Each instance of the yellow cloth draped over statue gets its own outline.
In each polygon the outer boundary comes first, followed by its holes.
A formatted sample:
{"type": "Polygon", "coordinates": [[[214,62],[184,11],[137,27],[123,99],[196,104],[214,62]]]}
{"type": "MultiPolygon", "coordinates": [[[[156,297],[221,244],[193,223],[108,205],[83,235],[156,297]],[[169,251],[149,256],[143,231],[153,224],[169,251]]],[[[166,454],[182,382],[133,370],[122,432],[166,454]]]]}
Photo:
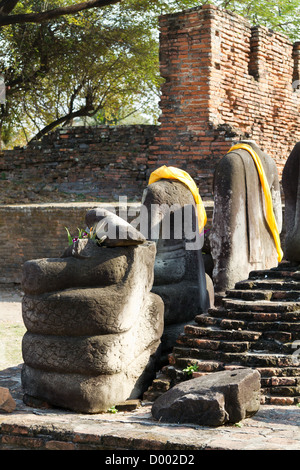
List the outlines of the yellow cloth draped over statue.
{"type": "Polygon", "coordinates": [[[250,145],[245,144],[241,143],[242,144],[237,144],[230,148],[229,153],[234,150],[243,149],[249,152],[253,159],[256,166],[264,194],[265,200],[265,211],[266,219],[274,240],[278,256],[279,263],[283,257],[283,253],[281,247],[280,237],[276,221],[274,214],[271,194],[269,186],[260,158],[250,145]]]}
{"type": "Polygon", "coordinates": [[[207,216],[199,191],[195,182],[188,173],[175,167],[163,165],[151,173],[148,184],[151,184],[161,179],[171,179],[180,181],[188,187],[192,193],[195,201],[197,209],[198,221],[199,233],[202,232],[207,222],[207,216]]]}

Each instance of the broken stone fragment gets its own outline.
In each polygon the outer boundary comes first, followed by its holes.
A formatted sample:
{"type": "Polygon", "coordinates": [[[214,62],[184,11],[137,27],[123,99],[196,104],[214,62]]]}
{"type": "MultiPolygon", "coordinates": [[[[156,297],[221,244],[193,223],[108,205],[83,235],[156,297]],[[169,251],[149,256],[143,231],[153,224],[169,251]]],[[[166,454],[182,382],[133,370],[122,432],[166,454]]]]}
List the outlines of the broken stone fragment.
{"type": "Polygon", "coordinates": [[[229,423],[236,423],[254,414],[259,410],[260,404],[260,375],[258,371],[246,368],[233,370],[218,372],[183,382],[175,386],[159,397],[154,403],[152,407],[152,414],[154,418],[162,422],[177,423],[190,423],[209,426],[219,426],[229,423]]]}
{"type": "Polygon", "coordinates": [[[102,208],[94,208],[87,212],[85,220],[88,227],[96,231],[98,239],[103,239],[102,245],[111,247],[137,245],[145,242],[147,240],[142,233],[126,221],[112,212],[102,208]]]}
{"type": "Polygon", "coordinates": [[[0,412],[4,412],[9,413],[13,412],[15,410],[16,406],[15,400],[12,397],[8,388],[2,387],[0,387],[0,412]]]}

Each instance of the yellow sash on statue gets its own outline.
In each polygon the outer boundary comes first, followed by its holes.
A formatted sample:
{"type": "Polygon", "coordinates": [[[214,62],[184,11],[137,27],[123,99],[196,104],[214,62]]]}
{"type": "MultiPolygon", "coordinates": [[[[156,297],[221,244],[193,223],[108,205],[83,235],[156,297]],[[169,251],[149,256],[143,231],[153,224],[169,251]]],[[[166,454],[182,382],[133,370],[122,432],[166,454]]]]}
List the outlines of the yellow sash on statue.
{"type": "Polygon", "coordinates": [[[189,174],[183,170],[173,167],[167,167],[165,164],[151,173],[148,184],[151,184],[161,179],[173,179],[178,180],[185,184],[189,188],[193,195],[196,203],[198,218],[199,233],[201,233],[205,226],[207,221],[207,217],[205,209],[196,184],[189,174]]]}
{"type": "Polygon", "coordinates": [[[275,244],[278,255],[278,261],[280,262],[283,257],[283,253],[281,247],[280,237],[276,221],[274,214],[271,194],[268,182],[260,159],[257,154],[250,145],[244,144],[236,144],[230,149],[228,153],[235,150],[243,149],[249,152],[252,157],[254,161],[258,171],[259,177],[263,190],[265,198],[266,218],[268,224],[274,239],[275,244]]]}

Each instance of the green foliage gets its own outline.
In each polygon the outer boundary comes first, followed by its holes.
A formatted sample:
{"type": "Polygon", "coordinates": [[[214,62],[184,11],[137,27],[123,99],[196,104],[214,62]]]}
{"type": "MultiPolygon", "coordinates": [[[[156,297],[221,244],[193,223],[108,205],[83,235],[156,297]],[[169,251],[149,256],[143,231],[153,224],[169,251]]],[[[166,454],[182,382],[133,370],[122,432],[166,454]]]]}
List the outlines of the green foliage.
{"type": "Polygon", "coordinates": [[[198,370],[199,367],[198,364],[192,364],[188,366],[184,369],[183,368],[183,372],[185,372],[189,375],[191,375],[198,370]]]}
{"type": "Polygon", "coordinates": [[[234,424],[235,427],[239,427],[239,428],[243,427],[243,423],[239,422],[235,423],[234,424]]]}
{"type": "Polygon", "coordinates": [[[254,25],[263,25],[271,29],[281,32],[289,37],[293,41],[300,40],[300,25],[299,21],[300,7],[300,0],[269,0],[266,2],[262,0],[257,0],[250,2],[245,0],[237,1],[233,0],[223,1],[216,0],[214,3],[218,6],[220,6],[241,15],[249,20],[254,25]]]}
{"type": "Polygon", "coordinates": [[[114,414],[118,412],[118,411],[115,407],[115,405],[112,406],[107,410],[109,413],[113,413],[114,414]]]}
{"type": "MultiPolygon", "coordinates": [[[[5,81],[8,86],[6,108],[2,113],[2,127],[8,124],[16,128],[28,130],[28,140],[33,134],[32,130],[37,133],[53,123],[59,125],[71,123],[75,118],[96,115],[100,110],[104,122],[115,122],[115,116],[122,120],[122,110],[143,105],[144,110],[157,116],[157,105],[152,106],[154,94],[158,95],[162,80],[159,74],[158,59],[158,42],[153,30],[153,17],[143,18],[139,15],[133,16],[132,6],[122,10],[117,6],[104,9],[92,10],[45,23],[12,25],[0,28],[0,41],[3,46],[0,55],[0,70],[5,71],[5,81]]],[[[24,11],[38,10],[39,2],[35,8],[30,0],[22,2],[24,11]]],[[[48,8],[59,5],[59,0],[49,0],[48,8]]],[[[18,10],[23,9],[18,3],[18,10]]]]}
{"type": "Polygon", "coordinates": [[[78,232],[78,236],[74,237],[72,237],[67,227],[65,227],[65,229],[67,232],[68,241],[69,245],[73,245],[73,243],[79,239],[90,239],[95,240],[96,236],[96,232],[93,231],[93,228],[89,229],[91,230],[89,232],[88,229],[84,230],[79,228],[77,228],[78,232]]]}

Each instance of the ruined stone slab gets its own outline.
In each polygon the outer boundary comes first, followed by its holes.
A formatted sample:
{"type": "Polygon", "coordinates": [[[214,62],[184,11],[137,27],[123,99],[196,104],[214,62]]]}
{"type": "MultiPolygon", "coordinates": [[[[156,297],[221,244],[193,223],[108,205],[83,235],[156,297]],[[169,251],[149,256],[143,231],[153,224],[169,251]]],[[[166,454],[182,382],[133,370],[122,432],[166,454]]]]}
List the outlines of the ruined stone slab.
{"type": "Polygon", "coordinates": [[[236,423],[255,414],[259,410],[260,404],[260,375],[257,370],[247,369],[236,369],[236,370],[216,372],[183,382],[175,386],[159,397],[154,403],[152,407],[152,413],[154,418],[162,422],[177,423],[192,423],[200,425],[213,426],[220,426],[226,423],[236,423]]]}
{"type": "Polygon", "coordinates": [[[103,239],[102,245],[111,247],[122,246],[129,246],[144,243],[146,239],[143,234],[125,220],[108,210],[98,207],[87,212],[85,220],[88,227],[95,230],[99,239],[103,239]]]}

